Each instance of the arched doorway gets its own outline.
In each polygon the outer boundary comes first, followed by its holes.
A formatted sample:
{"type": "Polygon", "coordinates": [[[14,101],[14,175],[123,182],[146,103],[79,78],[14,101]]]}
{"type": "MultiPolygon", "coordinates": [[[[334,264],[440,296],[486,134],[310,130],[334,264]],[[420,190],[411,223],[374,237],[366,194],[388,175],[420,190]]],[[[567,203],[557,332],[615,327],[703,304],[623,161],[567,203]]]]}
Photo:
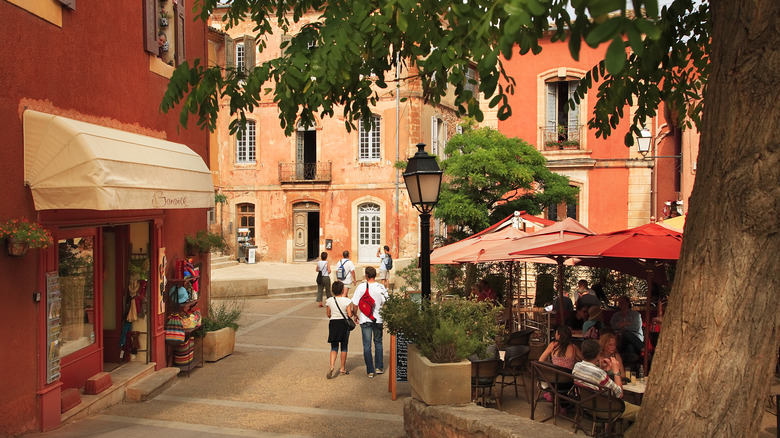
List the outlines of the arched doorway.
{"type": "Polygon", "coordinates": [[[319,243],[320,231],[320,218],[319,205],[312,202],[297,203],[293,205],[293,262],[302,262],[317,259],[320,252],[319,243]]]}
{"type": "Polygon", "coordinates": [[[361,263],[366,263],[370,264],[378,262],[376,254],[380,246],[381,238],[381,207],[373,203],[366,203],[358,206],[358,261],[361,263]]]}

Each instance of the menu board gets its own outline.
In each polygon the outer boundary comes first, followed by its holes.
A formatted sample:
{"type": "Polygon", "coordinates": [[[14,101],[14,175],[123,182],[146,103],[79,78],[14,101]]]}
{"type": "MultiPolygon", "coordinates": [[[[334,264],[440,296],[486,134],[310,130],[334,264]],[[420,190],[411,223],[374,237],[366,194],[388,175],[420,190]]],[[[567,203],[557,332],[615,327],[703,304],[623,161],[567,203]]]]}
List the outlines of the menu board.
{"type": "Polygon", "coordinates": [[[396,348],[395,355],[395,378],[396,382],[407,382],[407,348],[408,342],[400,332],[396,334],[396,340],[395,344],[396,348]]]}
{"type": "Polygon", "coordinates": [[[47,370],[46,372],[47,384],[55,382],[60,378],[61,312],[62,301],[59,286],[59,277],[56,271],[46,273],[46,294],[47,316],[47,370]]]}

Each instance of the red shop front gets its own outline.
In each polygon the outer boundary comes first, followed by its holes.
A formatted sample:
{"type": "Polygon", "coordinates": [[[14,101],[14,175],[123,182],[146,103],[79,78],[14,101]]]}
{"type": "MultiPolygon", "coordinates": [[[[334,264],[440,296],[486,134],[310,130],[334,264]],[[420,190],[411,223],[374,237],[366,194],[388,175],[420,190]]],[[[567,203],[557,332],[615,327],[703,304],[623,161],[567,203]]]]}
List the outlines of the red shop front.
{"type": "Polygon", "coordinates": [[[166,366],[164,335],[165,310],[163,296],[166,276],[171,268],[166,260],[183,257],[184,236],[206,228],[206,209],[214,207],[214,194],[210,171],[200,156],[184,145],[43,113],[27,110],[24,114],[25,151],[25,179],[30,187],[40,223],[53,232],[55,244],[44,251],[39,276],[40,301],[39,314],[39,379],[38,392],[42,429],[47,430],[60,425],[61,393],[70,388],[82,388],[91,376],[134,362],[155,363],[157,369],[166,366]]]}

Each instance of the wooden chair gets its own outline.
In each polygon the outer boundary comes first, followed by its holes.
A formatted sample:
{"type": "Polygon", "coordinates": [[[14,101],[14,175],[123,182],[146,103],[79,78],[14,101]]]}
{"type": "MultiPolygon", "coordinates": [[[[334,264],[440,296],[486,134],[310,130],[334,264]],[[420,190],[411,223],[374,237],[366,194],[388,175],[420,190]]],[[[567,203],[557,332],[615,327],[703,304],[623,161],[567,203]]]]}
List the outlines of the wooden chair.
{"type": "Polygon", "coordinates": [[[558,418],[574,423],[575,430],[583,429],[579,422],[581,418],[579,396],[574,390],[574,379],[569,369],[557,366],[550,363],[534,361],[531,363],[532,375],[532,386],[533,394],[531,398],[532,409],[530,418],[534,421],[535,410],[541,400],[538,399],[545,393],[550,393],[552,400],[552,414],[546,418],[539,421],[544,422],[552,419],[555,425],[558,418]],[[574,410],[574,417],[570,418],[561,412],[562,404],[574,410]]]}
{"type": "Polygon", "coordinates": [[[622,399],[615,397],[607,387],[601,386],[597,389],[582,385],[577,384],[576,389],[579,393],[581,413],[584,418],[592,422],[590,436],[595,436],[596,429],[599,424],[603,425],[604,435],[609,436],[622,436],[623,429],[620,417],[625,409],[625,403],[622,399]],[[615,425],[620,425],[620,435],[615,432],[615,425]]]}
{"type": "MultiPolygon", "coordinates": [[[[484,406],[492,401],[492,390],[503,364],[502,359],[488,359],[486,360],[475,360],[471,362],[471,371],[472,400],[479,405],[484,406]]],[[[496,399],[497,406],[500,410],[500,399],[496,399]]]]}
{"type": "Polygon", "coordinates": [[[505,350],[504,365],[499,371],[501,378],[501,386],[499,399],[502,399],[504,386],[514,385],[515,389],[516,397],[518,397],[518,377],[524,387],[527,400],[530,402],[530,396],[528,393],[528,387],[525,382],[524,375],[528,367],[528,362],[530,350],[529,346],[518,345],[509,347],[505,350]],[[512,381],[506,381],[511,377],[512,381]]]}

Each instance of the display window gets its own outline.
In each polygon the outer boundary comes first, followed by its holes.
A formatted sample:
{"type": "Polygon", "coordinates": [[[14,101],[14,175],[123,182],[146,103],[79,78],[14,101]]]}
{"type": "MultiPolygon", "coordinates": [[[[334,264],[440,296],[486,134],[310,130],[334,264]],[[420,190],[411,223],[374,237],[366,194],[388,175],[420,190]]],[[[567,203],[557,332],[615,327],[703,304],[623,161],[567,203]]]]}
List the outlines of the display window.
{"type": "Polygon", "coordinates": [[[95,303],[95,250],[96,232],[88,231],[59,237],[58,242],[58,266],[59,284],[61,296],[61,323],[60,356],[66,356],[96,344],[95,303]]]}

